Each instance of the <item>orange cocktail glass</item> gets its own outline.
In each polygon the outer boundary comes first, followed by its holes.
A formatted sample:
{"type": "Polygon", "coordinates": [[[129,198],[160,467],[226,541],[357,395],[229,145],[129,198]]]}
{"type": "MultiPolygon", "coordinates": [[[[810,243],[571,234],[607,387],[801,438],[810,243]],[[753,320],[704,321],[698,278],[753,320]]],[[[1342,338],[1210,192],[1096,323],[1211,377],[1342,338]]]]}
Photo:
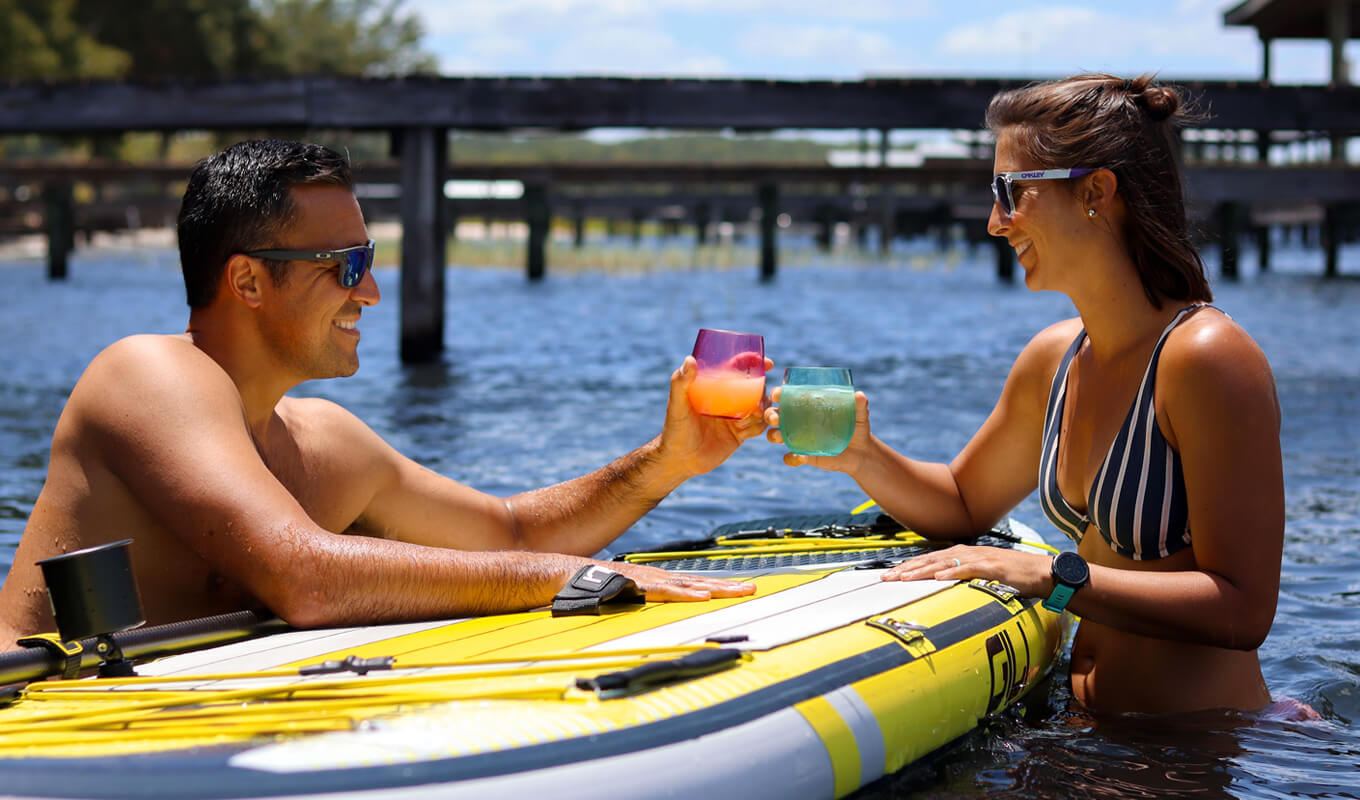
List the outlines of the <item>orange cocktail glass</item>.
{"type": "Polygon", "coordinates": [[[759,335],[712,329],[700,329],[693,351],[698,367],[698,374],[688,390],[688,398],[691,405],[699,414],[728,418],[741,418],[757,411],[764,396],[765,376],[763,338],[759,335]]]}

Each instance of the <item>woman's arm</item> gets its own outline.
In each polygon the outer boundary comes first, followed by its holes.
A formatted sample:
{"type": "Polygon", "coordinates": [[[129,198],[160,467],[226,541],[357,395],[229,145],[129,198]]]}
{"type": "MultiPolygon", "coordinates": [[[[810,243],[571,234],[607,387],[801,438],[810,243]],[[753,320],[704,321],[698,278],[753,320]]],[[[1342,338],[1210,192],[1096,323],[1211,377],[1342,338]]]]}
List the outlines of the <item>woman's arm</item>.
{"type": "MultiPolygon", "coordinates": [[[[1131,633],[1243,650],[1256,649],[1270,631],[1277,603],[1283,538],[1284,500],[1279,430],[1280,414],[1272,374],[1263,353],[1242,329],[1223,316],[1206,314],[1203,319],[1190,320],[1165,346],[1157,376],[1159,421],[1170,445],[1180,453],[1188,499],[1192,545],[1189,558],[1171,557],[1178,565],[1170,571],[1136,570],[1092,563],[1090,583],[1075,594],[1068,608],[1085,619],[1131,633]]],[[[1027,595],[1045,597],[1052,591],[1049,557],[988,548],[953,547],[904,563],[887,576],[896,580],[989,578],[1007,583],[1027,595]]],[[[1090,562],[1098,559],[1089,549],[1106,546],[1094,535],[1082,544],[1090,562]]]]}

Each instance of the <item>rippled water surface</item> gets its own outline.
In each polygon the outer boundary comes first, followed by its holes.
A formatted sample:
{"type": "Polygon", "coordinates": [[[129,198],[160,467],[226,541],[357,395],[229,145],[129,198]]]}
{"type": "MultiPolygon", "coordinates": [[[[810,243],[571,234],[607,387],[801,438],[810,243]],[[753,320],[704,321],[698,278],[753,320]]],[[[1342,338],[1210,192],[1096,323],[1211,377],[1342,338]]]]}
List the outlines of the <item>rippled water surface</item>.
{"type": "MultiPolygon", "coordinates": [[[[576,476],[651,438],[660,428],[668,377],[702,325],[762,332],[778,369],[791,364],[848,365],[871,400],[875,433],[915,457],[942,460],[954,455],[987,414],[1020,347],[1041,327],[1073,312],[1064,297],[996,283],[989,265],[980,257],[902,253],[897,264],[786,267],[770,286],[756,283],[753,270],[662,272],[636,275],[556,274],[532,286],[516,271],[455,268],[448,273],[447,354],[443,364],[409,369],[397,361],[397,273],[378,271],[385,301],[364,313],[360,372],[350,379],[312,384],[298,390],[342,402],[403,451],[429,466],[486,492],[511,493],[576,476]]],[[[1273,694],[1309,704],[1324,717],[1321,722],[1292,722],[1282,714],[1090,721],[1070,708],[1066,677],[1060,673],[1030,694],[1024,710],[1002,716],[940,753],[861,792],[866,797],[1360,797],[1360,331],[1360,280],[1321,280],[1319,254],[1284,250],[1273,273],[1215,285],[1216,301],[1254,335],[1274,364],[1283,408],[1288,524],[1278,616],[1261,656],[1273,694]]],[[[78,254],[67,283],[50,284],[36,261],[4,263],[10,301],[0,324],[0,567],[6,567],[44,477],[48,441],[65,398],[86,363],[107,343],[132,332],[182,332],[186,316],[174,254],[167,252],[78,254]]],[[[863,498],[845,476],[782,466],[779,449],[759,439],[748,443],[724,466],[683,486],[619,541],[623,549],[701,533],[720,523],[799,510],[850,509],[863,498]]],[[[1044,531],[1049,528],[1032,498],[1014,516],[1044,531]]],[[[1360,273],[1360,250],[1342,254],[1347,270],[1360,273]]]]}

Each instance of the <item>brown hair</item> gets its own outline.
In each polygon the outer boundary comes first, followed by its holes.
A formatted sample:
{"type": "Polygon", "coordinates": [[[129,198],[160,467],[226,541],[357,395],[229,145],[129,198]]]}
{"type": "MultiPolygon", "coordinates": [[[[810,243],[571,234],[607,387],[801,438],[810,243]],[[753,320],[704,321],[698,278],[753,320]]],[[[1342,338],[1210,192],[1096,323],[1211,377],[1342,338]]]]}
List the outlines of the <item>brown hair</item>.
{"type": "Polygon", "coordinates": [[[1182,96],[1175,88],[1154,84],[1151,74],[1128,80],[1105,74],[1089,74],[997,93],[987,108],[986,125],[995,135],[1008,130],[1021,152],[1045,168],[1089,167],[1110,169],[1117,178],[1117,192],[1126,206],[1124,237],[1147,297],[1159,309],[1163,300],[1204,302],[1213,299],[1200,257],[1190,239],[1180,170],[1176,157],[1176,128],[1195,116],[1185,108],[1182,96]]]}

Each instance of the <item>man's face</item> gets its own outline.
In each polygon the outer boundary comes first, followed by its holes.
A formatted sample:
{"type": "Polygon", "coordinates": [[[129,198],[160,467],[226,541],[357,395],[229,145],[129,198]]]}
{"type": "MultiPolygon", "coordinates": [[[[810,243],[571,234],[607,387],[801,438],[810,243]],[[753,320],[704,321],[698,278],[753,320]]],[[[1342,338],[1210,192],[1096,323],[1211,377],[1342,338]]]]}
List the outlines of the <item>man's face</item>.
{"type": "MultiPolygon", "coordinates": [[[[297,261],[289,262],[270,295],[276,299],[261,319],[267,341],[273,345],[281,366],[297,373],[300,380],[352,375],[358,368],[357,346],[360,336],[358,325],[363,307],[377,303],[381,296],[371,270],[354,288],[344,289],[338,281],[339,264],[297,261]]],[[[329,250],[365,244],[369,237],[356,199],[348,189],[331,186],[298,186],[290,190],[296,213],[293,223],[282,228],[275,242],[270,242],[272,249],[329,250]]]]}

